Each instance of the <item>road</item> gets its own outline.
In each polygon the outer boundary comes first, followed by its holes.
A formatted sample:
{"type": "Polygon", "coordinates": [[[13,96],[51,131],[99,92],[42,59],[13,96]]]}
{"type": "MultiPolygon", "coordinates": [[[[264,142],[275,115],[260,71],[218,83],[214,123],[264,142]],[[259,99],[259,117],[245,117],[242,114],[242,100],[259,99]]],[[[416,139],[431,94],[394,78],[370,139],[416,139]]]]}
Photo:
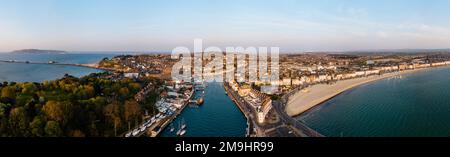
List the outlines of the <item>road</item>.
{"type": "Polygon", "coordinates": [[[281,102],[282,101],[272,101],[273,108],[278,114],[281,120],[285,125],[293,127],[297,131],[300,136],[305,137],[322,137],[324,136],[310,128],[304,124],[291,117],[285,112],[285,108],[286,104],[281,102]]]}

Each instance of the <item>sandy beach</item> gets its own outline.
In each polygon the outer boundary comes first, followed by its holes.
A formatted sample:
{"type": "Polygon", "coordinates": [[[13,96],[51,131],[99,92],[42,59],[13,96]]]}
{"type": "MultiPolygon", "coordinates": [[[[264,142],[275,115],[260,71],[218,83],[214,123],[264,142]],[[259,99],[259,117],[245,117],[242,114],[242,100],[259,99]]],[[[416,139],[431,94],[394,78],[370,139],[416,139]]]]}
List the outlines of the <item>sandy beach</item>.
{"type": "Polygon", "coordinates": [[[379,75],[375,75],[367,77],[358,78],[340,81],[339,81],[332,85],[322,84],[315,85],[308,88],[293,95],[287,104],[286,111],[289,116],[296,116],[324,102],[328,100],[345,91],[364,84],[371,82],[404,74],[423,70],[425,69],[415,69],[417,70],[412,70],[390,73],[379,75]]]}

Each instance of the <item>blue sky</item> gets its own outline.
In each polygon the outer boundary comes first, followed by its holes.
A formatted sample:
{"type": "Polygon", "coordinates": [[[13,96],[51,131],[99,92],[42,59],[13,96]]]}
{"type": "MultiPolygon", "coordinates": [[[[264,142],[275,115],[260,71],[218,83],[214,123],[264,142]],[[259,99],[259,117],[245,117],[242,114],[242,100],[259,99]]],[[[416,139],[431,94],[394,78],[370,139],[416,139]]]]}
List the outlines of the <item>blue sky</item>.
{"type": "Polygon", "coordinates": [[[446,0],[265,0],[106,0],[0,0],[0,51],[7,51],[26,48],[57,49],[73,51],[169,51],[178,46],[192,47],[194,38],[202,38],[205,46],[278,46],[283,51],[295,52],[304,51],[336,51],[373,49],[434,48],[450,48],[450,1],[446,0]]]}

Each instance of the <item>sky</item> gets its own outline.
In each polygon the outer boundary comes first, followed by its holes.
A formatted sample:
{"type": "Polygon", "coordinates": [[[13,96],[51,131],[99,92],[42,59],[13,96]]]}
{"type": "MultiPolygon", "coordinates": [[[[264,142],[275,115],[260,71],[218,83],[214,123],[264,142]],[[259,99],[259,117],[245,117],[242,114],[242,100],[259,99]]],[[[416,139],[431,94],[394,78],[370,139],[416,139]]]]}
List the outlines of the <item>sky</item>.
{"type": "Polygon", "coordinates": [[[71,51],[169,51],[179,46],[192,47],[194,39],[202,39],[204,47],[211,46],[225,47],[229,46],[258,47],[280,47],[280,51],[291,52],[316,51],[339,51],[385,49],[433,49],[450,48],[450,1],[446,0],[126,0],[0,0],[0,53],[25,48],[52,49],[71,51]]]}

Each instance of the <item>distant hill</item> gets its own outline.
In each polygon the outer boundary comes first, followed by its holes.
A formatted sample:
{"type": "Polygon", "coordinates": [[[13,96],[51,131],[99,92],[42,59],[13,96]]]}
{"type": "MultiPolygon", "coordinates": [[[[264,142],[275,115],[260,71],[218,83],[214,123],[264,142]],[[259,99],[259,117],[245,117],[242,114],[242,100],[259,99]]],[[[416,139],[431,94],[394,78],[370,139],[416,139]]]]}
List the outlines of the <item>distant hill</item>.
{"type": "Polygon", "coordinates": [[[11,52],[11,53],[22,54],[58,54],[67,53],[66,51],[56,50],[47,50],[31,49],[24,49],[22,50],[16,50],[11,52]]]}

